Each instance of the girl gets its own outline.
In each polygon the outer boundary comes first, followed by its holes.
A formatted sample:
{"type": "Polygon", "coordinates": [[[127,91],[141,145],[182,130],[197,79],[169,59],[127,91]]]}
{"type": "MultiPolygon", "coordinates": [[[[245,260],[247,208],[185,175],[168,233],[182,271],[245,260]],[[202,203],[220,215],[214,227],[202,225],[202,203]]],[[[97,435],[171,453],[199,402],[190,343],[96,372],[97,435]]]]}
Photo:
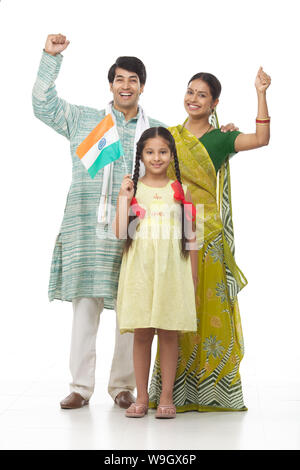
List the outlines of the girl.
{"type": "Polygon", "coordinates": [[[191,226],[195,216],[195,209],[191,203],[191,197],[185,186],[181,186],[181,180],[175,143],[169,131],[162,127],[147,129],[142,135],[137,145],[136,161],[133,179],[128,175],[124,177],[119,194],[116,215],[113,225],[117,238],[126,238],[118,289],[117,309],[120,333],[134,332],[134,344],[133,357],[137,389],[137,400],[126,411],[126,417],[142,417],[148,412],[148,382],[151,357],[151,346],[155,332],[157,331],[161,357],[162,387],[156,418],[176,418],[176,409],[173,403],[173,389],[178,357],[178,332],[196,331],[195,288],[197,284],[197,252],[192,244],[195,240],[191,226]],[[167,170],[172,160],[176,170],[176,181],[169,180],[167,170]],[[145,165],[145,175],[139,180],[140,161],[145,165]],[[129,218],[128,214],[130,209],[134,215],[129,218]]]}

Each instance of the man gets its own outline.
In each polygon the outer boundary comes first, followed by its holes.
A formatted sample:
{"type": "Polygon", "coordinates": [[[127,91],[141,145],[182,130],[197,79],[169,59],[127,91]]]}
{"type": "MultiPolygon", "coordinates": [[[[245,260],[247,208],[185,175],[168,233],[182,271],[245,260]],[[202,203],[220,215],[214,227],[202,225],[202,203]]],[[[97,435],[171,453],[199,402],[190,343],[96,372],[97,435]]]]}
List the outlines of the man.
{"type": "MultiPolygon", "coordinates": [[[[100,315],[104,308],[114,310],[122,252],[123,242],[115,238],[111,230],[108,217],[106,221],[99,220],[99,208],[103,183],[103,169],[92,179],[76,154],[77,147],[105,116],[106,112],[82,106],[71,105],[58,97],[54,83],[57,77],[63,57],[61,53],[70,44],[64,35],[48,35],[33,92],[33,107],[35,116],[70,140],[70,146],[72,158],[72,182],[68,195],[64,216],[54,249],[49,286],[49,300],[58,299],[72,301],[73,307],[73,322],[70,361],[72,380],[70,387],[71,394],[61,402],[61,408],[72,409],[87,405],[93,393],[95,384],[96,339],[100,315]]],[[[110,70],[108,77],[113,99],[111,109],[117,128],[124,152],[124,157],[114,162],[112,181],[111,204],[114,211],[120,186],[124,175],[132,171],[137,126],[144,111],[138,106],[139,98],[144,89],[146,78],[146,71],[144,65],[139,59],[132,57],[120,57],[110,70]]],[[[133,347],[133,335],[121,335],[116,325],[115,347],[108,388],[109,393],[119,407],[128,408],[135,399],[132,393],[135,387],[132,353],[133,347]]],[[[159,121],[144,116],[147,128],[162,125],[159,121]]]]}

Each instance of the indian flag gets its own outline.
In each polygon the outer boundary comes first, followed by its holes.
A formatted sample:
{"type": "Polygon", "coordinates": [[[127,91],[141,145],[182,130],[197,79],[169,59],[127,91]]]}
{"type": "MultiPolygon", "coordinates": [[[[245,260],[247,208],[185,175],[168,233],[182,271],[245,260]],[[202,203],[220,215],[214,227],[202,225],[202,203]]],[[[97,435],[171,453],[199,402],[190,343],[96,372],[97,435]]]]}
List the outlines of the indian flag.
{"type": "Polygon", "coordinates": [[[90,174],[91,178],[94,178],[100,169],[101,169],[106,165],[118,159],[123,155],[123,151],[116,127],[111,114],[107,114],[105,117],[91,132],[81,143],[77,148],[76,153],[90,174]]]}

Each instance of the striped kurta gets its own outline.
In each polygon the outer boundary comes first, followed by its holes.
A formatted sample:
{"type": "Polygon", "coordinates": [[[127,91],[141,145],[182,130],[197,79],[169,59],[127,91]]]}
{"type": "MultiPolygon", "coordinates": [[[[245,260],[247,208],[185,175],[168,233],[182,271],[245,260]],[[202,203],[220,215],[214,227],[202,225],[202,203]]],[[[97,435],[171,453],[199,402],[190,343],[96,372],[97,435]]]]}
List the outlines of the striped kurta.
{"type": "MultiPolygon", "coordinates": [[[[67,199],[63,219],[55,244],[51,267],[49,286],[49,300],[59,299],[68,301],[80,297],[104,297],[104,308],[114,309],[114,300],[117,296],[118,280],[122,256],[123,242],[115,238],[110,226],[100,225],[97,220],[103,177],[103,169],[92,179],[75,153],[78,146],[105,116],[105,110],[99,110],[88,107],[72,105],[57,96],[55,81],[59,72],[63,56],[60,54],[53,56],[43,52],[37,77],[33,90],[33,107],[35,116],[70,140],[70,148],[72,160],[72,180],[67,199]]],[[[113,208],[111,217],[114,217],[118,194],[124,174],[132,172],[135,133],[138,116],[126,122],[123,114],[113,108],[119,135],[124,151],[125,162],[122,158],[114,162],[114,167],[112,201],[113,208]]],[[[164,125],[156,120],[149,118],[150,127],[164,125]]]]}

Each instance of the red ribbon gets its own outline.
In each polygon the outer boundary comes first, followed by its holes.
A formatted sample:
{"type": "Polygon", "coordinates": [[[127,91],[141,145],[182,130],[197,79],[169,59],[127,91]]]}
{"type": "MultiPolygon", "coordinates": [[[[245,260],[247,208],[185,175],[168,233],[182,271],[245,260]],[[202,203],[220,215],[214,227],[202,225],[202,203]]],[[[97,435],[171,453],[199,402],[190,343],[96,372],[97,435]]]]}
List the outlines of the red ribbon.
{"type": "Polygon", "coordinates": [[[145,209],[144,209],[140,206],[139,205],[136,198],[134,197],[133,197],[130,205],[134,214],[141,219],[143,219],[144,218],[146,213],[145,209]]]}
{"type": "Polygon", "coordinates": [[[184,204],[184,208],[185,214],[189,222],[190,221],[195,221],[196,219],[196,209],[194,205],[190,202],[186,200],[182,186],[178,180],[175,181],[175,182],[171,184],[172,188],[174,192],[174,199],[178,201],[180,201],[184,204]]]}

